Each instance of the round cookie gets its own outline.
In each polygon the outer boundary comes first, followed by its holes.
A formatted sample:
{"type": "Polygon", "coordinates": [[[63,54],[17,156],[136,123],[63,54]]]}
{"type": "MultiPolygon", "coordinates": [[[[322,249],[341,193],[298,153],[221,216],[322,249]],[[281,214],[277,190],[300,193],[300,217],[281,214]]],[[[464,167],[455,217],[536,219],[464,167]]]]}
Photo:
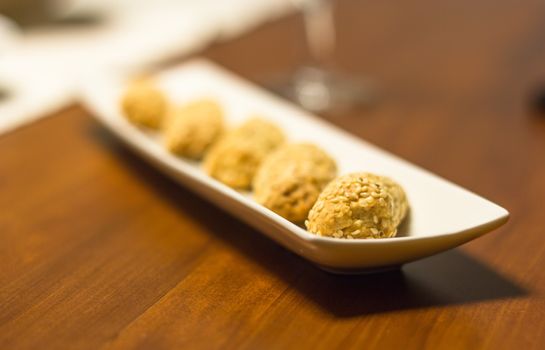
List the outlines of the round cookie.
{"type": "Polygon", "coordinates": [[[216,141],[223,131],[224,127],[223,116],[223,112],[220,106],[213,100],[202,99],[180,107],[174,107],[169,112],[164,125],[164,143],[166,148],[171,152],[178,155],[196,160],[201,159],[212,144],[216,141]]]}
{"type": "Polygon", "coordinates": [[[142,126],[158,130],[161,126],[167,109],[167,101],[163,93],[159,90],[148,80],[140,80],[130,84],[122,98],[121,104],[122,110],[127,119],[133,123],[142,126]]]}
{"type": "Polygon", "coordinates": [[[321,194],[311,210],[308,219],[305,223],[309,232],[322,236],[351,239],[356,238],[383,238],[394,237],[397,232],[397,228],[406,215],[409,207],[405,193],[399,184],[386,177],[367,173],[353,173],[338,178],[329,183],[321,194]]]}
{"type": "Polygon", "coordinates": [[[281,144],[284,140],[283,132],[274,124],[266,120],[259,118],[252,118],[236,129],[228,133],[217,142],[206,155],[204,162],[204,167],[206,172],[213,177],[231,187],[238,189],[250,189],[253,179],[258,168],[262,161],[270,152],[281,144]]]}
{"type": "Polygon", "coordinates": [[[334,160],[324,151],[315,145],[304,143],[283,145],[266,157],[255,176],[253,184],[254,194],[256,201],[292,222],[298,223],[304,221],[323,188],[336,176],[337,167],[334,160]]]}

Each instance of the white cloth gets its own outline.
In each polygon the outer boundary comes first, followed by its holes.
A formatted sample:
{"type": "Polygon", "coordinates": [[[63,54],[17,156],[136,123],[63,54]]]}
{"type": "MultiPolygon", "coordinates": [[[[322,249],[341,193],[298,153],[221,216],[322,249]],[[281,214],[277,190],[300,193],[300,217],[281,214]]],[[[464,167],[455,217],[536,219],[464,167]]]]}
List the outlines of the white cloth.
{"type": "MultiPolygon", "coordinates": [[[[204,47],[214,40],[225,40],[236,36],[264,22],[278,17],[292,10],[289,0],[203,0],[113,1],[95,1],[92,10],[106,14],[106,22],[98,27],[67,30],[51,28],[42,28],[27,32],[16,40],[11,40],[7,50],[0,44],[0,73],[0,84],[8,87],[12,92],[11,97],[0,102],[0,134],[52,113],[73,101],[79,78],[101,66],[123,69],[139,69],[173,56],[192,52],[204,47]]],[[[80,11],[76,5],[74,11],[80,11]]],[[[89,6],[88,1],[83,4],[89,6]]]]}

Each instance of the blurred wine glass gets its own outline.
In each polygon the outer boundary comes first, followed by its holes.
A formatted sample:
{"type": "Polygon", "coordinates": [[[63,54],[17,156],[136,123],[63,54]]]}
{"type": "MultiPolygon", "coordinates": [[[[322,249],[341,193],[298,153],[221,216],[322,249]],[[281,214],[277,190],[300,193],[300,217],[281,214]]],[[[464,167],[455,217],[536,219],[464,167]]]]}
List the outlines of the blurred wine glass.
{"type": "Polygon", "coordinates": [[[306,40],[311,57],[311,61],[306,65],[298,68],[294,74],[272,87],[273,90],[285,97],[297,103],[306,109],[315,112],[324,113],[347,110],[358,106],[370,104],[374,98],[374,90],[369,81],[352,77],[342,73],[335,68],[334,58],[336,39],[332,0],[291,0],[293,4],[303,15],[306,40]]]}

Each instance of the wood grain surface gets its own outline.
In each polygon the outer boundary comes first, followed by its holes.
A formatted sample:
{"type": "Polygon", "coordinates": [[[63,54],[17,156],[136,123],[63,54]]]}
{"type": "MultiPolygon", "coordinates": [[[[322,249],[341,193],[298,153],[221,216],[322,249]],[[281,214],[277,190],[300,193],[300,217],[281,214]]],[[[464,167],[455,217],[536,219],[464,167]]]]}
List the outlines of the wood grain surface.
{"type": "MultiPolygon", "coordinates": [[[[380,99],[374,107],[324,117],[359,136],[501,204],[511,212],[511,220],[502,228],[462,247],[406,266],[398,273],[347,277],[326,274],[157,172],[126,149],[79,106],[72,106],[42,121],[0,137],[0,349],[168,349],[302,349],[369,348],[388,349],[542,349],[545,343],[545,119],[531,108],[531,97],[540,82],[545,87],[545,1],[366,1],[346,0],[335,3],[339,38],[337,61],[343,70],[372,78],[380,88],[380,99]]],[[[254,82],[264,83],[306,61],[300,16],[293,16],[264,26],[232,42],[217,44],[201,53],[254,82]]]]}

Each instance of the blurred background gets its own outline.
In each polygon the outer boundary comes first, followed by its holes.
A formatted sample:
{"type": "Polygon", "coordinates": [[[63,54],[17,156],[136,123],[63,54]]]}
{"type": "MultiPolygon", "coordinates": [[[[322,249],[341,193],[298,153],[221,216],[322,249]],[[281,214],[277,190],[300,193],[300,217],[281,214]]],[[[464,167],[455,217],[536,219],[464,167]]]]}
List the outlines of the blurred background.
{"type": "Polygon", "coordinates": [[[2,101],[0,105],[0,131],[10,129],[51,112],[73,101],[78,79],[99,67],[107,66],[125,70],[143,70],[170,58],[183,56],[197,51],[213,42],[223,41],[237,36],[266,21],[275,19],[293,10],[293,3],[288,0],[234,0],[226,1],[204,0],[160,0],[156,1],[128,0],[54,0],[44,1],[22,0],[0,0],[0,88],[2,101]]]}
{"type": "MultiPolygon", "coordinates": [[[[421,0],[412,5],[397,3],[376,4],[372,2],[313,0],[198,0],[158,0],[153,2],[140,0],[0,0],[0,133],[52,112],[74,100],[78,82],[96,69],[107,67],[128,71],[153,69],[199,52],[213,43],[226,42],[281,18],[297,18],[292,26],[284,26],[283,33],[257,43],[254,50],[238,52],[237,60],[257,67],[261,75],[253,79],[314,112],[340,114],[354,107],[370,109],[390,100],[433,103],[446,99],[457,109],[460,98],[478,105],[479,95],[491,90],[479,75],[486,70],[494,72],[496,78],[525,79],[524,97],[539,105],[543,75],[533,65],[543,50],[545,29],[533,24],[532,18],[543,12],[543,2],[530,0],[515,6],[511,1],[449,2],[442,4],[421,0]],[[524,73],[533,70],[531,77],[524,73]]],[[[513,87],[511,81],[498,82],[491,79],[489,84],[506,84],[506,90],[513,87]]]]}

